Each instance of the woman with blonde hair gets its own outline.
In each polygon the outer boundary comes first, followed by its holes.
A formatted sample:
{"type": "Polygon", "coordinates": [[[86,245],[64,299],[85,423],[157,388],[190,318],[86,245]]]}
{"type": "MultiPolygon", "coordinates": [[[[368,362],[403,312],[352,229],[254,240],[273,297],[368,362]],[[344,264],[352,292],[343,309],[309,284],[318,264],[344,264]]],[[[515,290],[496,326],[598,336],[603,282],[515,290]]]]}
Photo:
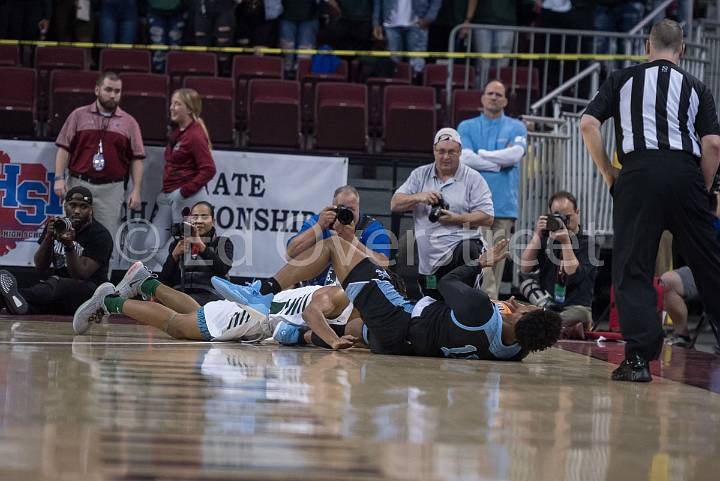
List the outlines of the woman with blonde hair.
{"type": "Polygon", "coordinates": [[[157,210],[152,222],[159,232],[156,244],[153,249],[155,254],[169,241],[171,224],[182,222],[182,212],[203,200],[208,200],[207,184],[214,176],[216,172],[215,163],[212,156],[208,130],[201,117],[202,101],[198,93],[192,89],[182,88],[175,91],[171,97],[170,118],[175,127],[171,133],[165,152],[165,162],[162,191],[157,198],[157,210]]]}

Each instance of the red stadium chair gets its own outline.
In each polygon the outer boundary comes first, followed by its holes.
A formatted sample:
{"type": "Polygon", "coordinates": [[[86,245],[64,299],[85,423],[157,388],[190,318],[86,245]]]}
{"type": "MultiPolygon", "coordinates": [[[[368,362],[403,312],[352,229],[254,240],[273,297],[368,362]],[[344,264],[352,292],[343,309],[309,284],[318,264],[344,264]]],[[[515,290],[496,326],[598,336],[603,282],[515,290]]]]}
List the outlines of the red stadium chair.
{"type": "Polygon", "coordinates": [[[302,84],[302,118],[307,132],[311,132],[313,128],[314,100],[315,88],[316,84],[323,82],[346,82],[348,79],[348,64],[346,60],[341,60],[335,73],[317,74],[311,73],[311,67],[312,63],[311,59],[301,58],[298,61],[297,80],[302,84]]]}
{"type": "Polygon", "coordinates": [[[436,130],[435,101],[435,90],[430,87],[402,86],[389,86],[385,89],[384,96],[383,135],[385,151],[418,152],[429,153],[432,149],[432,140],[436,130]]]}
{"type": "Polygon", "coordinates": [[[34,135],[37,121],[35,87],[36,73],[34,69],[18,67],[0,67],[0,105],[0,132],[5,135],[34,135]]]}
{"type": "Polygon", "coordinates": [[[411,68],[409,64],[405,62],[401,62],[396,65],[395,75],[391,77],[369,77],[366,81],[368,88],[369,101],[368,104],[368,114],[369,128],[371,132],[376,133],[380,132],[382,124],[383,100],[385,87],[392,85],[410,85],[412,77],[411,68]]]}
{"type": "Polygon", "coordinates": [[[185,76],[209,76],[213,77],[217,76],[217,59],[215,53],[205,52],[184,52],[172,51],[168,53],[166,61],[166,73],[170,78],[171,88],[173,91],[182,87],[185,76]]]}
{"type": "MultiPolygon", "coordinates": [[[[50,88],[50,76],[52,71],[59,70],[83,70],[87,69],[88,63],[88,50],[83,48],[47,46],[49,47],[38,47],[35,51],[35,67],[37,71],[37,75],[38,115],[40,120],[44,120],[47,116],[50,88]]],[[[96,71],[95,76],[99,75],[96,71]]]]}
{"type": "Polygon", "coordinates": [[[128,73],[120,74],[123,84],[121,107],[136,119],[140,127],[142,135],[144,141],[165,143],[167,136],[169,99],[168,98],[168,76],[159,74],[139,73],[128,73]]]}
{"type": "Polygon", "coordinates": [[[247,55],[238,55],[233,58],[232,71],[232,78],[235,83],[235,110],[239,131],[245,130],[247,119],[247,108],[246,103],[248,91],[248,81],[254,78],[282,79],[283,75],[282,57],[247,55]]]}
{"type": "Polygon", "coordinates": [[[0,45],[0,66],[19,66],[20,63],[19,58],[19,46],[15,45],[0,45]]]}
{"type": "Polygon", "coordinates": [[[93,71],[75,70],[56,70],[51,73],[50,86],[49,111],[50,134],[53,138],[58,134],[69,114],[77,108],[91,103],[96,99],[94,91],[98,73],[93,71]]]}
{"type": "MultiPolygon", "coordinates": [[[[436,91],[436,97],[440,107],[439,114],[439,121],[441,125],[448,125],[450,120],[447,115],[448,107],[446,103],[446,89],[447,85],[448,69],[447,65],[439,64],[427,64],[424,73],[424,86],[433,87],[436,91]]],[[[475,71],[473,67],[467,67],[462,64],[453,64],[452,90],[464,88],[466,74],[468,77],[468,87],[474,87],[475,83],[475,71]]]]}
{"type": "Polygon", "coordinates": [[[329,82],[317,84],[315,103],[316,137],[315,147],[319,149],[329,149],[345,151],[351,150],[360,151],[365,150],[367,146],[367,86],[358,84],[329,82]]]}
{"type": "Polygon", "coordinates": [[[455,128],[464,120],[476,117],[482,113],[482,106],[481,99],[484,92],[480,90],[454,90],[453,95],[451,125],[455,128]]]}
{"type": "Polygon", "coordinates": [[[202,101],[202,111],[201,116],[206,124],[212,142],[219,144],[232,144],[234,140],[234,127],[235,116],[233,95],[234,91],[233,80],[228,78],[196,77],[185,77],[184,87],[196,90],[200,94],[202,101]]]}
{"type": "Polygon", "coordinates": [[[103,49],[100,53],[100,71],[112,71],[117,73],[124,72],[132,72],[149,73],[151,66],[151,56],[150,51],[146,50],[122,49],[103,49]]]}
{"type": "Polygon", "coordinates": [[[264,79],[253,79],[249,81],[248,102],[248,146],[259,146],[296,148],[301,145],[302,137],[300,130],[300,84],[296,81],[264,79]]]}

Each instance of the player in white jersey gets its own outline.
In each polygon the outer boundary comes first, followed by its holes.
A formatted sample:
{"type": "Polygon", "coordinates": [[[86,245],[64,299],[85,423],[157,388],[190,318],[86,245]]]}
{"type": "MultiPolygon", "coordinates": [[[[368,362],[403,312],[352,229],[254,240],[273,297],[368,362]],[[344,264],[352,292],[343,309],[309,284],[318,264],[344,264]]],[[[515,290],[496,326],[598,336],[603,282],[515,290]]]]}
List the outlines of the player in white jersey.
{"type": "Polygon", "coordinates": [[[123,279],[116,287],[108,282],[98,287],[92,297],[78,308],[73,319],[73,327],[76,333],[81,334],[88,330],[91,321],[98,322],[111,314],[121,313],[142,323],[162,330],[177,339],[208,341],[231,341],[258,342],[272,336],[280,324],[287,321],[291,325],[313,326],[319,330],[318,336],[334,349],[350,348],[358,340],[352,336],[338,335],[328,326],[325,314],[329,316],[330,321],[344,327],[352,314],[352,307],[341,289],[336,287],[290,290],[278,297],[277,312],[270,315],[228,300],[213,301],[201,306],[188,295],[160,283],[140,261],[130,267],[123,279]],[[308,311],[307,324],[303,318],[303,311],[308,311]],[[140,295],[143,301],[131,299],[140,295]],[[152,297],[157,302],[145,302],[152,297]],[[330,331],[330,336],[323,327],[330,331]]]}

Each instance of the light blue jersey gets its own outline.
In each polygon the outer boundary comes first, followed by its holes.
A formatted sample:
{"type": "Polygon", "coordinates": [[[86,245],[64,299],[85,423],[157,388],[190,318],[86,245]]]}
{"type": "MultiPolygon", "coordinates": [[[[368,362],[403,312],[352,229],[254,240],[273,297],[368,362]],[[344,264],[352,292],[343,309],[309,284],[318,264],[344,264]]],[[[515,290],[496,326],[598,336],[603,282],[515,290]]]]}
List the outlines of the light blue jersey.
{"type": "MultiPolygon", "coordinates": [[[[489,119],[483,115],[461,122],[457,129],[461,137],[463,149],[469,149],[476,153],[481,149],[491,151],[500,150],[514,146],[521,146],[527,153],[527,130],[524,124],[519,120],[508,117],[503,114],[498,119],[489,119]]],[[[509,218],[516,219],[518,215],[519,163],[514,166],[502,169],[498,172],[480,171],[488,184],[493,197],[494,213],[496,218],[509,218]]]]}

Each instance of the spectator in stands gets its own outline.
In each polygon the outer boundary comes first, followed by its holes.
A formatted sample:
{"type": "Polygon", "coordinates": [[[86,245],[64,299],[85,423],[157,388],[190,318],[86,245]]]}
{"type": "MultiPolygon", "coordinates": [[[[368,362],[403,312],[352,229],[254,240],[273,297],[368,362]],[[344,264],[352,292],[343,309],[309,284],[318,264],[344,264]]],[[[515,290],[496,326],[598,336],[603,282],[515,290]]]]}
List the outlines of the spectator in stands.
{"type": "Polygon", "coordinates": [[[165,152],[165,162],[162,191],[157,198],[157,209],[153,218],[153,224],[159,229],[158,238],[152,239],[158,243],[151,247],[156,254],[169,240],[171,224],[183,222],[183,211],[203,200],[208,196],[207,183],[214,177],[216,170],[207,129],[201,117],[202,109],[202,101],[196,90],[183,88],[175,91],[171,97],[170,118],[176,127],[171,133],[165,152]]]}
{"type": "Polygon", "coordinates": [[[592,303],[595,278],[597,273],[597,266],[593,264],[591,256],[599,250],[594,239],[583,233],[579,221],[579,211],[576,198],[570,192],[560,191],[552,195],[549,201],[550,214],[538,216],[534,235],[522,254],[520,269],[522,279],[521,292],[535,306],[558,310],[563,321],[563,328],[567,329],[581,322],[585,331],[592,329],[592,303]]]}
{"type": "Polygon", "coordinates": [[[99,21],[99,38],[101,43],[111,43],[134,44],[136,40],[137,27],[138,21],[138,8],[136,0],[102,0],[99,21]]]}
{"type": "MultiPolygon", "coordinates": [[[[283,0],[283,12],[280,18],[280,31],[279,46],[283,49],[313,49],[316,45],[316,38],[319,25],[318,0],[283,0]]],[[[297,68],[296,55],[287,53],[284,56],[284,69],[286,78],[293,78],[297,68]]],[[[304,55],[303,58],[309,58],[309,55],[304,55]]]]}
{"type": "Polygon", "coordinates": [[[55,36],[58,41],[69,42],[75,41],[82,42],[92,42],[94,38],[95,23],[94,16],[94,6],[92,0],[55,0],[51,28],[54,28],[55,36]]]}
{"type": "MultiPolygon", "coordinates": [[[[610,32],[628,32],[642,20],[645,10],[645,6],[643,2],[632,0],[596,0],[595,18],[594,23],[595,30],[610,32]]],[[[605,36],[596,36],[596,43],[597,53],[601,54],[610,53],[610,43],[612,39],[605,36]]],[[[624,42],[617,42],[617,53],[624,53],[624,42]]]]}
{"type": "Polygon", "coordinates": [[[460,162],[462,143],[460,134],[452,128],[442,128],[436,134],[433,142],[435,162],[415,169],[408,178],[396,191],[391,200],[391,212],[413,211],[416,239],[418,243],[420,286],[424,295],[440,298],[437,286],[441,278],[457,267],[479,258],[483,250],[482,236],[479,227],[492,225],[494,213],[491,193],[487,183],[479,173],[460,162]]]}
{"type": "Polygon", "coordinates": [[[107,229],[93,218],[93,194],[86,187],[72,187],[64,197],[65,218],[49,218],[39,240],[40,246],[34,256],[35,269],[44,274],[50,274],[52,268],[53,275],[49,275],[42,281],[27,289],[17,289],[17,282],[8,271],[0,271],[0,297],[8,311],[13,314],[72,314],[83,303],[90,298],[97,287],[108,279],[109,263],[113,248],[113,241],[107,229]]]}
{"type": "MultiPolygon", "coordinates": [[[[472,17],[472,13],[477,0],[444,0],[436,18],[429,29],[428,50],[432,52],[444,52],[449,51],[449,37],[450,33],[454,27],[460,24],[468,22],[472,17]]],[[[455,51],[461,50],[462,40],[466,37],[467,33],[464,28],[457,35],[456,40],[455,51]]]]}
{"type": "MultiPolygon", "coordinates": [[[[187,0],[148,0],[148,10],[147,14],[149,30],[149,35],[151,43],[155,45],[167,45],[176,46],[181,44],[188,16],[188,7],[187,0]]],[[[166,52],[161,50],[157,50],[153,52],[153,71],[157,73],[165,73],[165,64],[166,52]]]]}
{"type": "Polygon", "coordinates": [[[220,236],[216,233],[214,222],[214,206],[206,201],[200,201],[193,206],[187,219],[190,225],[183,225],[182,237],[178,236],[170,245],[169,254],[163,266],[158,281],[188,294],[200,304],[221,299],[212,287],[211,276],[226,277],[232,265],[234,248],[232,241],[228,237],[220,236]]]}
{"type": "Polygon", "coordinates": [[[283,11],[282,0],[240,0],[236,9],[237,31],[237,44],[243,47],[270,47],[275,48],[277,45],[279,18],[283,11]]]}
{"type": "MultiPolygon", "coordinates": [[[[335,235],[352,243],[378,265],[387,266],[389,262],[391,245],[390,236],[381,222],[366,214],[360,215],[360,195],[356,188],[350,185],[345,185],[335,190],[333,197],[333,204],[325,208],[318,214],[312,216],[306,220],[298,233],[289,239],[287,246],[287,257],[292,259],[309,249],[319,247],[320,241],[335,235]],[[347,218],[350,223],[344,223],[342,210],[351,211],[353,219],[347,218]]],[[[335,273],[329,268],[307,284],[322,285],[332,284],[335,280],[335,273]]]]}
{"type": "Polygon", "coordinates": [[[49,20],[52,15],[52,0],[3,0],[0,4],[0,39],[33,40],[37,40],[46,35],[49,25],[49,20]]]}
{"type": "MultiPolygon", "coordinates": [[[[481,100],[483,112],[480,116],[460,122],[458,129],[463,145],[461,162],[479,171],[487,182],[492,193],[494,209],[494,222],[484,233],[485,240],[491,245],[501,238],[510,239],[511,231],[519,210],[518,193],[520,184],[519,163],[525,154],[527,147],[527,129],[521,121],[505,116],[504,112],[507,102],[505,86],[499,80],[491,80],[485,87],[481,100]]],[[[486,269],[483,273],[483,289],[492,299],[497,299],[505,264],[504,258],[496,264],[492,270],[486,269]]]]}
{"type": "Polygon", "coordinates": [[[372,22],[373,0],[327,0],[328,7],[334,14],[330,16],[328,24],[319,32],[318,43],[330,45],[333,49],[346,50],[370,50],[372,46],[372,22]]]}
{"type": "MultiPolygon", "coordinates": [[[[467,21],[476,24],[481,24],[507,26],[518,26],[518,0],[494,1],[469,0],[467,21]]],[[[514,31],[488,30],[482,30],[474,29],[472,33],[473,50],[477,52],[509,53],[513,51],[514,31]]],[[[492,77],[500,77],[499,69],[509,66],[509,58],[493,60],[478,59],[477,66],[478,73],[477,80],[477,85],[485,85],[491,68],[497,68],[492,77]]]]}
{"type": "MultiPolygon", "coordinates": [[[[427,51],[428,43],[428,29],[435,20],[441,5],[441,0],[374,0],[373,17],[373,34],[376,39],[381,39],[385,36],[387,40],[388,49],[392,51],[407,51],[420,52],[427,51]]],[[[409,61],[413,71],[414,83],[421,83],[425,62],[424,58],[418,57],[412,57],[409,61]]],[[[393,57],[394,62],[400,62],[400,57],[393,57]]]]}
{"type": "MultiPolygon", "coordinates": [[[[236,25],[235,8],[235,0],[193,0],[195,43],[200,46],[231,47],[235,32],[236,25]]],[[[224,53],[219,53],[218,58],[222,74],[229,74],[231,55],[224,53]]]]}
{"type": "MultiPolygon", "coordinates": [[[[688,327],[688,315],[687,302],[699,300],[699,295],[692,272],[689,267],[685,266],[665,273],[661,277],[664,297],[663,301],[664,307],[672,320],[674,331],[674,335],[670,342],[677,347],[689,348],[691,344],[688,327]]],[[[718,238],[720,238],[720,192],[716,192],[715,226],[717,230],[718,238]]],[[[710,320],[716,323],[720,320],[710,320]]],[[[720,345],[720,336],[717,343],[720,345]]]]}
{"type": "Polygon", "coordinates": [[[123,85],[120,79],[113,71],[99,74],[95,89],[96,100],[91,104],[74,110],[67,118],[56,140],[58,148],[56,156],[54,189],[59,198],[63,198],[69,187],[84,186],[93,193],[95,200],[93,211],[94,219],[108,229],[114,239],[119,228],[121,207],[125,196],[124,181],[131,174],[133,188],[128,198],[128,208],[133,209],[141,208],[141,190],[145,152],[140,129],[135,119],[119,107],[123,85]]]}

